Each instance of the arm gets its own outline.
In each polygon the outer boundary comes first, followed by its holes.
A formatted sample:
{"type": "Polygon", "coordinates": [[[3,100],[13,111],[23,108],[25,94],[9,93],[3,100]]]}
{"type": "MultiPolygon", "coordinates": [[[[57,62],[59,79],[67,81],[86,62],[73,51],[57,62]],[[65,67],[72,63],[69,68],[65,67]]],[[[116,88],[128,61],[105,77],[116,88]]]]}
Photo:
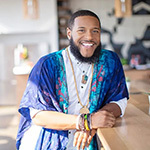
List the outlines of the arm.
{"type": "Polygon", "coordinates": [[[115,103],[110,103],[106,105],[101,109],[99,110],[103,111],[101,110],[105,110],[113,114],[115,118],[116,116],[116,118],[119,117],[121,114],[121,110],[119,106],[115,103]]]}
{"type": "MultiPolygon", "coordinates": [[[[34,124],[47,128],[59,130],[65,130],[76,129],[76,125],[77,115],[71,115],[58,112],[52,111],[41,111],[34,115],[32,119],[32,120],[34,124]]],[[[121,111],[118,105],[114,103],[110,103],[106,105],[101,109],[97,112],[92,115],[92,124],[93,128],[96,128],[97,124],[99,123],[104,125],[103,121],[106,125],[108,119],[108,123],[111,122],[113,123],[116,117],[120,116],[121,112],[121,111]],[[97,121],[101,120],[101,123],[97,121]]]]}
{"type": "Polygon", "coordinates": [[[59,130],[63,130],[76,129],[76,123],[77,115],[71,115],[58,112],[54,111],[41,111],[39,112],[35,115],[34,116],[32,119],[33,123],[40,126],[47,128],[59,130]]]}

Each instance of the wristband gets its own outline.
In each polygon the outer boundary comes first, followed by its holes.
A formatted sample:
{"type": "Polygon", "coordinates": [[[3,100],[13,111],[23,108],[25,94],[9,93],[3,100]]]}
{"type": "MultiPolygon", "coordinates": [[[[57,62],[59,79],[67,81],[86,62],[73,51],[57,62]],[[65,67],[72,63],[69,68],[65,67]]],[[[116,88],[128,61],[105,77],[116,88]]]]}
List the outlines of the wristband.
{"type": "Polygon", "coordinates": [[[80,115],[78,115],[76,123],[76,129],[79,130],[80,129],[79,124],[80,115]]]}
{"type": "Polygon", "coordinates": [[[90,130],[88,125],[87,118],[84,122],[85,128],[88,132],[90,130]]]}
{"type": "Polygon", "coordinates": [[[87,118],[88,126],[90,130],[92,129],[91,120],[91,114],[87,114],[87,118]]]}

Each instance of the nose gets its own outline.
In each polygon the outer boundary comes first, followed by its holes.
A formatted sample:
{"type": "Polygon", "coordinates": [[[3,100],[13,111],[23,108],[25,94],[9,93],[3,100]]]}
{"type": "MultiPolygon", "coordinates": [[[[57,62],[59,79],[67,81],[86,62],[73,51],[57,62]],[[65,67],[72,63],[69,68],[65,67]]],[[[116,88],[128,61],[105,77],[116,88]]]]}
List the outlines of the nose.
{"type": "Polygon", "coordinates": [[[87,41],[88,40],[92,40],[93,38],[92,32],[91,31],[87,31],[86,36],[87,41]]]}

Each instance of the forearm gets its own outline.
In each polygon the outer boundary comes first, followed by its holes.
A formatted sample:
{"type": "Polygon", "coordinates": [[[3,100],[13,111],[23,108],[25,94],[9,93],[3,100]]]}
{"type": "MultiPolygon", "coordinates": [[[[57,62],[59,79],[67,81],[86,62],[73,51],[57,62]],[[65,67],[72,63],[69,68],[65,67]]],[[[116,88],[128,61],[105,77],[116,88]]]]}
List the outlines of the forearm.
{"type": "Polygon", "coordinates": [[[75,129],[76,127],[76,122],[77,116],[75,115],[71,115],[58,112],[52,111],[41,111],[37,113],[33,118],[34,119],[32,119],[35,124],[46,128],[60,130],[64,130],[75,129]]]}
{"type": "Polygon", "coordinates": [[[108,103],[108,104],[101,108],[100,110],[105,110],[112,113],[116,118],[120,116],[121,114],[121,110],[119,106],[115,103],[108,103]]]}

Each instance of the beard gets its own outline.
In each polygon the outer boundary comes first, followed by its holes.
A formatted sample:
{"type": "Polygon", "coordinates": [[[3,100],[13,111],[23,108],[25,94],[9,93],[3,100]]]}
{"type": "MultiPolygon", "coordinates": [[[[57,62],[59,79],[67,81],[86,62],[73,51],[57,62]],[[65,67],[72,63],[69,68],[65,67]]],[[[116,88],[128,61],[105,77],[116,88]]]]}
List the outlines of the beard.
{"type": "Polygon", "coordinates": [[[91,64],[92,63],[94,63],[99,60],[100,53],[101,49],[101,43],[98,45],[93,54],[91,57],[83,57],[81,54],[79,49],[75,44],[73,40],[73,38],[71,38],[70,41],[70,50],[71,52],[78,61],[91,64]]]}

